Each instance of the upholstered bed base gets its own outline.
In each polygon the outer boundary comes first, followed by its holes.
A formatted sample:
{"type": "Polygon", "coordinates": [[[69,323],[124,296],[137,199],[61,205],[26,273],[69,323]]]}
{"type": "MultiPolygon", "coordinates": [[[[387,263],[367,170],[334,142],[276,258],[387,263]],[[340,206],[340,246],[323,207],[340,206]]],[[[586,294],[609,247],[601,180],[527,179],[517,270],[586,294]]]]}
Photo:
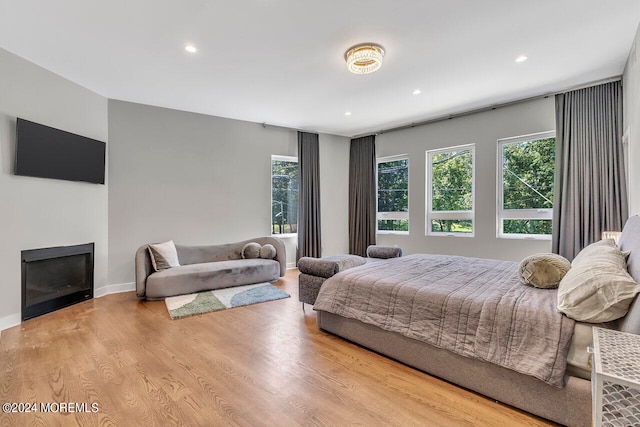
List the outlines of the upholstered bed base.
{"type": "Polygon", "coordinates": [[[554,387],[534,378],[490,363],[461,356],[377,327],[322,311],[317,311],[317,321],[320,328],[423,371],[496,400],[539,416],[565,425],[579,427],[591,425],[591,382],[586,380],[574,377],[568,377],[564,388],[554,387]]]}

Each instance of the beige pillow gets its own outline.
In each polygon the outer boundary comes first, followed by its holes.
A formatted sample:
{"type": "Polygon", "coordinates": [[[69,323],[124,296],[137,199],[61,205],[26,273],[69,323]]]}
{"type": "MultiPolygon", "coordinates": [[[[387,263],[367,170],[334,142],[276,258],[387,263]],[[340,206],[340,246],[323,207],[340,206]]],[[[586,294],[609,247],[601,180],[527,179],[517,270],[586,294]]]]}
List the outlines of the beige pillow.
{"type": "Polygon", "coordinates": [[[152,244],[148,245],[150,256],[154,269],[157,271],[174,267],[180,266],[174,242],[171,239],[170,241],[158,244],[152,244]]]}
{"type": "Polygon", "coordinates": [[[519,267],[518,274],[522,282],[538,288],[555,288],[559,286],[560,281],[571,268],[571,263],[565,258],[557,254],[549,253],[542,253],[529,256],[522,260],[519,267]]]}
{"type": "Polygon", "coordinates": [[[640,284],[636,283],[627,271],[625,257],[612,239],[606,239],[588,246],[579,253],[572,262],[571,268],[560,282],[558,293],[558,309],[569,317],[579,321],[594,323],[606,322],[620,318],[626,314],[633,299],[640,291],[640,284]]]}

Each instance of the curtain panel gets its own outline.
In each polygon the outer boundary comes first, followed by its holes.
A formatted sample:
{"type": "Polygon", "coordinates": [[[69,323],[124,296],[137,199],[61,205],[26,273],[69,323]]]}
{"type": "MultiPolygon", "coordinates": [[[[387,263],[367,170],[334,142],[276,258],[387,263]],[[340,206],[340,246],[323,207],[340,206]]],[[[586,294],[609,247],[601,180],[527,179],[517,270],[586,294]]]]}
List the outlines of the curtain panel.
{"type": "Polygon", "coordinates": [[[376,166],[375,147],[375,135],[372,135],[351,140],[350,151],[349,186],[349,253],[366,257],[366,250],[369,245],[376,244],[376,193],[375,170],[376,166]]]}
{"type": "Polygon", "coordinates": [[[320,182],[319,155],[319,138],[318,134],[298,132],[298,161],[299,183],[298,222],[298,247],[297,260],[304,256],[311,257],[321,257],[322,246],[321,241],[320,182]]]}
{"type": "Polygon", "coordinates": [[[622,83],[618,81],[556,95],[556,163],[552,250],[570,260],[584,247],[600,239],[603,230],[620,231],[628,216],[627,198],[622,141],[622,83]]]}

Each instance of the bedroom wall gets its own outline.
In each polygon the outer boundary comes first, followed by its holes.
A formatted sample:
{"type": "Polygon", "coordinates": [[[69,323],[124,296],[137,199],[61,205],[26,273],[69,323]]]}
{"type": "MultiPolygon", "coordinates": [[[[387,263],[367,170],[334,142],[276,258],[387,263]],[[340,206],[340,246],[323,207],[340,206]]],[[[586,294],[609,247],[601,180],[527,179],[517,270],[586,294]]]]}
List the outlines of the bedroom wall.
{"type": "Polygon", "coordinates": [[[518,261],[533,253],[550,252],[551,240],[497,239],[496,234],[496,191],[497,139],[547,131],[555,129],[554,98],[548,97],[503,107],[488,111],[408,129],[383,134],[376,137],[376,157],[409,154],[409,193],[410,231],[409,235],[391,234],[377,234],[377,244],[400,246],[405,253],[438,253],[518,261]],[[476,200],[475,237],[443,236],[425,236],[425,150],[442,148],[471,143],[476,143],[476,200]]]}
{"type": "Polygon", "coordinates": [[[625,68],[623,78],[624,113],[623,128],[626,134],[626,143],[625,147],[627,156],[627,176],[629,200],[629,215],[640,214],[640,67],[638,64],[638,58],[637,47],[640,43],[640,26],[634,40],[625,68]]]}
{"type": "Polygon", "coordinates": [[[107,99],[0,48],[0,237],[0,270],[2,274],[0,285],[0,330],[19,324],[21,317],[21,273],[20,256],[22,250],[37,248],[95,242],[95,282],[96,294],[103,292],[107,284],[107,219],[108,185],[102,185],[18,176],[13,175],[15,155],[15,130],[17,117],[23,118],[103,141],[108,139],[107,99]]]}
{"type": "MultiPolygon", "coordinates": [[[[109,100],[109,169],[110,176],[109,209],[109,283],[123,287],[130,286],[134,279],[134,253],[143,244],[173,239],[176,243],[201,245],[233,242],[270,234],[271,154],[297,156],[297,132],[277,127],[264,127],[258,124],[120,101],[109,100]]],[[[326,253],[343,248],[348,242],[342,223],[346,222],[347,190],[338,185],[349,170],[335,167],[328,161],[343,154],[342,144],[348,147],[345,138],[320,135],[322,190],[323,212],[323,235],[326,253]]],[[[297,241],[295,237],[286,238],[288,264],[294,267],[297,241]]],[[[338,158],[336,165],[345,163],[338,158]]]]}

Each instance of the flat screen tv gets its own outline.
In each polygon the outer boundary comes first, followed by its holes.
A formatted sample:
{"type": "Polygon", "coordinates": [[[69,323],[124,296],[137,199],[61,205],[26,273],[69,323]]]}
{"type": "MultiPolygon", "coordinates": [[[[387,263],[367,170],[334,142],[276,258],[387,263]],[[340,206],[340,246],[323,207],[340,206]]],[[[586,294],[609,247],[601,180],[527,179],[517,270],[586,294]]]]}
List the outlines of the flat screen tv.
{"type": "Polygon", "coordinates": [[[103,142],[18,118],[16,129],[16,155],[15,174],[17,175],[104,184],[105,180],[105,160],[106,144],[103,142]]]}

